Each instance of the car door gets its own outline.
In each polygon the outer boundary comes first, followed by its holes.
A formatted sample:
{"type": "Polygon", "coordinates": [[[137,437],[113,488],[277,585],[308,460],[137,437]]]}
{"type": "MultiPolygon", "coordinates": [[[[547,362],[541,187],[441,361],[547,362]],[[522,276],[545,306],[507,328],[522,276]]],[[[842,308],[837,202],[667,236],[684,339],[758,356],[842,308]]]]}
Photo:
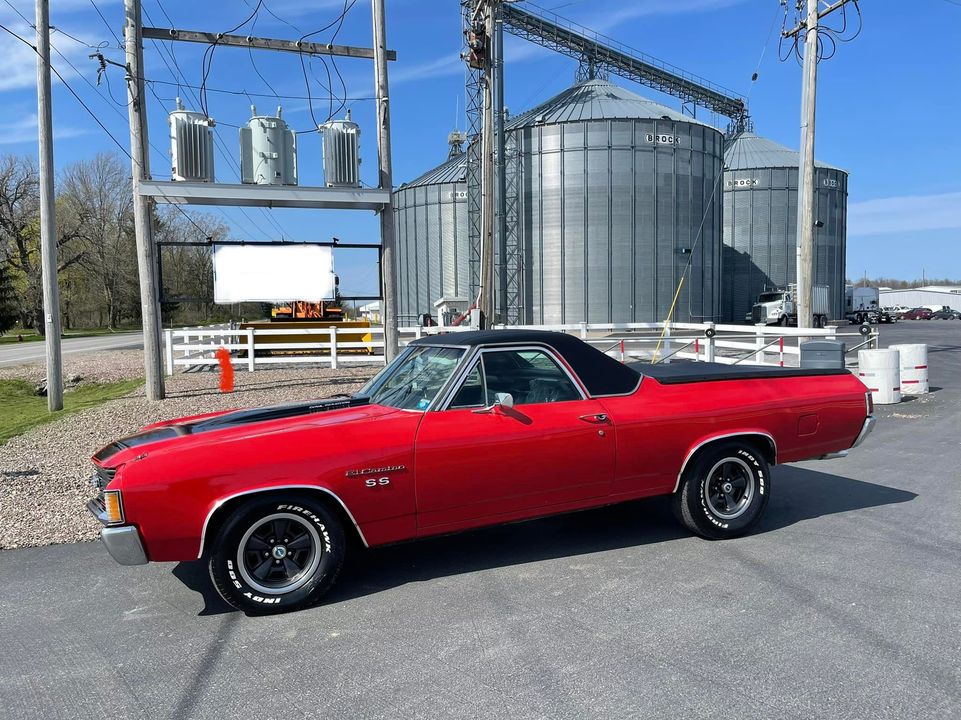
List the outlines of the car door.
{"type": "Polygon", "coordinates": [[[427,412],[418,429],[415,446],[415,489],[419,532],[425,534],[551,512],[550,507],[574,506],[610,494],[614,468],[614,429],[600,402],[589,398],[564,364],[550,350],[541,347],[484,349],[438,411],[427,412]],[[495,399],[510,393],[514,407],[495,406],[495,399]]]}

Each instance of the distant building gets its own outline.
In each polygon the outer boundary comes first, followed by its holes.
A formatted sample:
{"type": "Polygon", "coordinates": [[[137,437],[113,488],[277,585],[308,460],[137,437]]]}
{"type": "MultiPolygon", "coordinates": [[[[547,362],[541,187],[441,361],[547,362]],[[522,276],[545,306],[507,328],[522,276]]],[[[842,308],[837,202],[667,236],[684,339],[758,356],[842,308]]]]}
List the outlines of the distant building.
{"type": "Polygon", "coordinates": [[[925,286],[917,288],[901,290],[885,288],[879,288],[880,301],[881,307],[888,307],[902,305],[913,308],[932,305],[937,306],[948,306],[955,310],[961,311],[961,286],[925,286]]]}

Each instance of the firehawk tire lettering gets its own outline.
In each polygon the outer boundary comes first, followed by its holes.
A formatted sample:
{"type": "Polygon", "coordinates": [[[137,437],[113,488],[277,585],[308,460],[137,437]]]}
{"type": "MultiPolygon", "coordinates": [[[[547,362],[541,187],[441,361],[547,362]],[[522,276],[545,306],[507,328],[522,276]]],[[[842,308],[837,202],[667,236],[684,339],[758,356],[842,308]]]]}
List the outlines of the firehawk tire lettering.
{"type": "Polygon", "coordinates": [[[243,611],[256,614],[283,612],[304,608],[316,603],[334,583],[343,563],[346,545],[343,527],[337,514],[321,500],[310,496],[294,496],[279,502],[276,496],[265,495],[254,497],[238,507],[226,518],[213,546],[209,561],[209,572],[216,588],[228,603],[243,611]],[[284,591],[284,570],[292,565],[287,563],[265,571],[259,577],[251,574],[266,540],[252,533],[274,529],[277,535],[296,534],[298,526],[306,532],[299,537],[308,539],[310,546],[286,549],[285,541],[277,537],[275,558],[287,558],[293,561],[294,570],[287,570],[290,581],[291,590],[284,591]],[[273,522],[286,522],[285,526],[269,525],[273,522]],[[249,563],[243,568],[237,567],[238,562],[249,563]],[[252,547],[248,544],[254,540],[258,543],[252,547]]]}
{"type": "MultiPolygon", "coordinates": [[[[711,540],[733,538],[748,532],[760,518],[769,499],[770,489],[767,480],[769,473],[767,462],[755,452],[745,442],[734,439],[706,446],[685,470],[678,489],[672,499],[672,506],[679,521],[694,533],[711,540]],[[707,499],[709,494],[707,486],[716,474],[715,470],[729,465],[744,469],[745,491],[746,499],[734,512],[717,514],[712,510],[707,499]]],[[[731,490],[730,484],[726,482],[727,490],[731,490]]]]}

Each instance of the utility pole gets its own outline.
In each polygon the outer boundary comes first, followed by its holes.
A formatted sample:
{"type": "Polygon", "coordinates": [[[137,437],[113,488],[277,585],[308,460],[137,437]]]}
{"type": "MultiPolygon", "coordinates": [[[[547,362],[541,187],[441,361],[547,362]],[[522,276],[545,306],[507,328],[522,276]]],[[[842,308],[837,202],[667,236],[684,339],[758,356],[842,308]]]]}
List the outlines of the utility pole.
{"type": "MultiPolygon", "coordinates": [[[[372,0],[373,42],[376,88],[379,178],[379,187],[392,192],[392,174],[389,95],[387,61],[387,53],[384,0],[372,0]]],[[[390,362],[399,350],[395,261],[395,231],[392,196],[389,203],[380,210],[381,250],[380,267],[382,276],[385,359],[390,362]]]]}
{"type": "Polygon", "coordinates": [[[51,91],[49,27],[49,0],[36,0],[37,72],[39,145],[41,261],[43,306],[44,317],[42,318],[45,340],[47,390],[48,410],[52,412],[63,409],[63,397],[60,311],[59,307],[58,262],[55,209],[51,91]]]}
{"type": "Polygon", "coordinates": [[[141,9],[140,0],[125,0],[125,43],[127,68],[128,112],[130,126],[133,204],[144,342],[144,356],[147,398],[152,401],[163,400],[165,393],[161,346],[161,321],[156,253],[152,232],[151,211],[147,198],[140,193],[140,181],[150,180],[146,112],[144,97],[141,9]]]}
{"type": "Polygon", "coordinates": [[[783,37],[791,37],[801,32],[805,33],[803,68],[799,181],[797,224],[797,284],[798,328],[813,328],[813,295],[815,215],[815,166],[814,162],[818,41],[818,28],[820,20],[852,0],[838,0],[819,12],[819,0],[806,0],[806,13],[805,20],[792,29],[783,33],[783,37]]]}
{"type": "Polygon", "coordinates": [[[491,9],[493,28],[492,72],[494,85],[493,100],[493,129],[495,140],[495,149],[496,169],[494,195],[496,206],[496,236],[500,263],[498,269],[498,303],[501,315],[501,322],[506,324],[508,320],[508,265],[507,261],[508,249],[507,223],[506,170],[506,156],[504,88],[503,20],[500,0],[495,0],[491,9]]]}

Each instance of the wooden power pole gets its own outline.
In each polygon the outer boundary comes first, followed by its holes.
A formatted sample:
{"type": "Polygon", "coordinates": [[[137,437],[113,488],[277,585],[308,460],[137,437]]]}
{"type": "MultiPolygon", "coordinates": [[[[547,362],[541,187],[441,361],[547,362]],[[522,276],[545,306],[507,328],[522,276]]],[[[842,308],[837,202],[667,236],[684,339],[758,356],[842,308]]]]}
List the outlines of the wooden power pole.
{"type": "Polygon", "coordinates": [[[51,92],[49,26],[49,0],[36,0],[37,71],[39,148],[40,208],[41,255],[43,310],[44,316],[42,320],[45,338],[47,391],[48,408],[51,412],[63,409],[62,357],[61,352],[61,328],[59,302],[57,241],[56,232],[51,92]]]}
{"type": "Polygon", "coordinates": [[[805,20],[792,29],[783,33],[783,37],[791,37],[803,32],[805,37],[804,45],[799,180],[797,224],[797,285],[798,327],[809,328],[814,325],[813,301],[815,214],[815,163],[814,159],[818,49],[818,28],[820,20],[853,0],[838,0],[819,12],[819,0],[806,0],[806,11],[805,20]]]}
{"type": "Polygon", "coordinates": [[[165,393],[161,345],[161,321],[156,250],[153,239],[150,207],[147,199],[140,191],[140,181],[150,180],[146,115],[144,97],[141,8],[140,0],[125,0],[125,43],[127,68],[128,110],[131,142],[132,188],[144,346],[144,357],[146,380],[146,396],[150,401],[163,400],[165,393]]]}
{"type": "MultiPolygon", "coordinates": [[[[386,34],[384,0],[372,0],[373,42],[376,88],[379,178],[379,187],[392,192],[392,176],[389,91],[387,66],[388,56],[386,34]]],[[[395,261],[395,231],[392,196],[390,202],[380,210],[381,251],[380,264],[383,294],[384,351],[386,360],[390,362],[396,355],[399,349],[395,261]]]]}

